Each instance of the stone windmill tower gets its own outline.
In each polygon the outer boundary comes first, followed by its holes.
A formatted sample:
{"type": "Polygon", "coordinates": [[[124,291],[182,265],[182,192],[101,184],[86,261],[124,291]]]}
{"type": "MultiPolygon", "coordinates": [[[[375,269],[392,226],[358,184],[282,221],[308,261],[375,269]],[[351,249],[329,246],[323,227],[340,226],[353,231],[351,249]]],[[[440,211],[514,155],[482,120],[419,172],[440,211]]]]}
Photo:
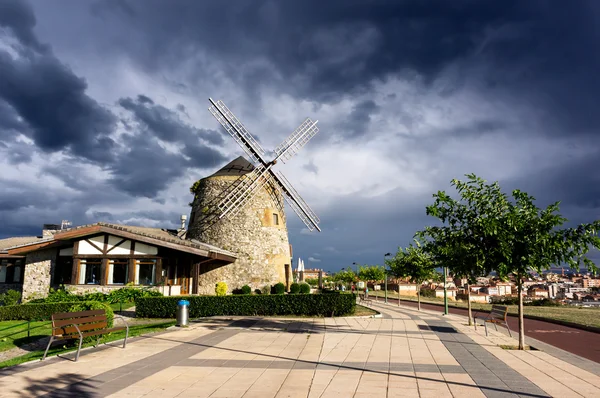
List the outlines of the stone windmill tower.
{"type": "Polygon", "coordinates": [[[287,161],[318,132],[317,123],[307,118],[274,152],[275,158],[268,163],[264,158],[265,152],[230,110],[220,101],[216,102],[211,101],[210,111],[244,150],[253,163],[242,157],[237,158],[213,174],[198,181],[192,188],[194,195],[187,238],[199,240],[238,253],[238,258],[234,264],[219,267],[201,266],[198,293],[203,294],[213,294],[216,282],[225,281],[230,290],[248,284],[254,289],[286,281],[286,273],[291,276],[291,257],[283,201],[283,197],[311,231],[318,228],[320,220],[282,174],[272,169],[278,160],[287,161]]]}

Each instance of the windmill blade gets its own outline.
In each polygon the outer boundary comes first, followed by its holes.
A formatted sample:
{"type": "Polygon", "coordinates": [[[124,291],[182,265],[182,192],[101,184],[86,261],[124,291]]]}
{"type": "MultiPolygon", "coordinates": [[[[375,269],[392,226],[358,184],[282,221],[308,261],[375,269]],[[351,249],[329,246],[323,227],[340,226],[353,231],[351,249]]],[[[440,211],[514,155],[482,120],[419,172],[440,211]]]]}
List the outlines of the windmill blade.
{"type": "Polygon", "coordinates": [[[219,217],[220,218],[227,216],[232,217],[251,199],[256,195],[259,191],[270,179],[269,171],[271,166],[267,167],[261,164],[256,167],[252,172],[245,175],[235,187],[217,206],[221,213],[219,217]]]}
{"type": "Polygon", "coordinates": [[[319,130],[316,126],[318,121],[313,122],[310,118],[307,118],[285,141],[276,148],[275,153],[275,160],[280,158],[284,163],[295,155],[313,136],[317,134],[319,130]]]}
{"type": "Polygon", "coordinates": [[[210,97],[209,100],[213,106],[207,108],[217,120],[234,139],[251,159],[254,163],[267,164],[263,157],[265,153],[264,149],[259,144],[234,114],[226,107],[224,103],[220,100],[215,103],[210,97]]]}
{"type": "Polygon", "coordinates": [[[318,217],[306,203],[283,175],[282,173],[276,171],[268,170],[284,192],[286,200],[299,217],[305,224],[310,231],[316,230],[321,231],[318,225],[320,221],[318,217]]]}

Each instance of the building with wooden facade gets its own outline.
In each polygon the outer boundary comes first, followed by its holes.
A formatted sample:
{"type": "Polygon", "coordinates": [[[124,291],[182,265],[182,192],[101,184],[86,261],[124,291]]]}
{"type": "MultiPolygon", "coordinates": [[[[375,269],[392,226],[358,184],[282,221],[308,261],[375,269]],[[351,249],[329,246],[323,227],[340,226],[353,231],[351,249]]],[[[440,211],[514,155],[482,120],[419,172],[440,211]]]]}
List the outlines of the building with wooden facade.
{"type": "Polygon", "coordinates": [[[106,292],[130,284],[138,286],[153,286],[167,295],[198,294],[200,276],[208,270],[226,266],[236,261],[237,254],[193,239],[186,239],[181,230],[175,230],[100,223],[44,233],[39,237],[19,237],[0,240],[0,292],[10,289],[22,290],[24,300],[47,295],[49,288],[64,285],[70,290],[79,293],[94,291],[106,292]]]}

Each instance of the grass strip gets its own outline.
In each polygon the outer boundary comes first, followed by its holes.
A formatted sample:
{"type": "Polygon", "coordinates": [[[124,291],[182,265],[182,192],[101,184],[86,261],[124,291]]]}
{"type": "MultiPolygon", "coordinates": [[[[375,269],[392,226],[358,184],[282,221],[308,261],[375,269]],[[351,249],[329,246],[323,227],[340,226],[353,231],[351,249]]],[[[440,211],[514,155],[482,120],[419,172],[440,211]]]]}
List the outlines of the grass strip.
{"type": "MultiPolygon", "coordinates": [[[[139,325],[130,326],[129,331],[129,338],[145,334],[162,331],[171,326],[175,325],[176,321],[168,321],[159,323],[139,325]]],[[[42,358],[44,350],[36,350],[25,355],[13,358],[9,360],[0,363],[0,369],[3,368],[42,358]]],[[[53,344],[48,353],[48,356],[54,356],[58,354],[64,354],[72,351],[76,351],[77,347],[75,346],[65,346],[58,342],[53,344]]],[[[124,331],[114,332],[104,336],[101,340],[101,343],[105,343],[122,339],[126,336],[124,331]]],[[[83,344],[82,347],[89,347],[95,345],[93,343],[83,344]]]]}

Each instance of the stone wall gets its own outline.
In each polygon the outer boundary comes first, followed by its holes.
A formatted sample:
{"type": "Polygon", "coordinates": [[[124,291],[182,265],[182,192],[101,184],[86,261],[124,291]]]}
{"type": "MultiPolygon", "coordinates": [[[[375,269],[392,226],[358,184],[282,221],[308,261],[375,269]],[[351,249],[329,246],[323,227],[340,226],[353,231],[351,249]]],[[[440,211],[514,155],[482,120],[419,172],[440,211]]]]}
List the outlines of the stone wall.
{"type": "Polygon", "coordinates": [[[22,293],[23,301],[27,301],[36,298],[47,296],[51,285],[51,271],[55,266],[57,253],[56,249],[46,249],[27,254],[25,261],[25,268],[23,282],[23,288],[22,293]]]}
{"type": "Polygon", "coordinates": [[[225,217],[213,224],[203,222],[204,216],[215,211],[216,200],[238,177],[234,176],[217,176],[201,180],[192,208],[192,214],[188,231],[188,238],[196,239],[236,253],[238,257],[235,263],[219,267],[201,266],[199,280],[199,294],[215,294],[215,283],[223,281],[227,283],[230,292],[247,284],[254,290],[280,282],[285,283],[285,265],[291,262],[285,214],[276,206],[276,201],[282,203],[283,199],[278,191],[273,191],[269,185],[260,189],[256,196],[243,206],[233,218],[225,217]],[[275,225],[273,213],[278,215],[279,225],[275,225]]]}

